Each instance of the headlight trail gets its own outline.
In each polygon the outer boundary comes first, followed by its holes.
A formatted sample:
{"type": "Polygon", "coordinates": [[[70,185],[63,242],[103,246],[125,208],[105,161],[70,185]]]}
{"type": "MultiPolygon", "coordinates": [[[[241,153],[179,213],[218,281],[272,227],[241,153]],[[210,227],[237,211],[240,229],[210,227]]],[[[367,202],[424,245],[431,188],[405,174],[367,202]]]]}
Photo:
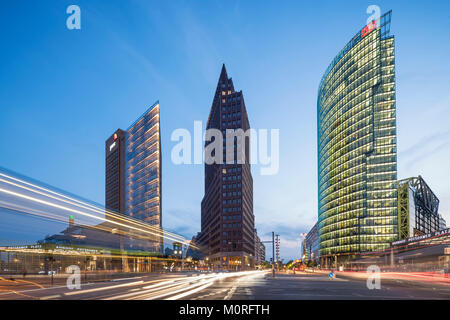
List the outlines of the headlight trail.
{"type": "Polygon", "coordinates": [[[195,277],[181,277],[163,281],[159,283],[143,287],[139,290],[133,289],[134,292],[108,297],[104,300],[130,299],[137,300],[152,300],[164,298],[167,300],[175,300],[183,298],[201,291],[213,285],[217,281],[237,277],[237,282],[254,278],[265,274],[265,272],[257,271],[245,271],[241,272],[223,273],[202,275],[195,277]]]}
{"type": "MultiPolygon", "coordinates": [[[[61,204],[47,200],[40,199],[35,196],[25,194],[21,192],[11,190],[4,188],[0,188],[0,192],[7,195],[24,200],[76,214],[102,222],[107,222],[127,229],[131,229],[142,233],[157,237],[161,237],[167,240],[181,242],[187,245],[189,241],[183,237],[161,229],[161,228],[144,223],[128,217],[113,213],[108,210],[100,208],[65,195],[13,177],[0,172],[0,176],[5,177],[0,179],[1,182],[14,188],[51,199],[63,204],[61,204]],[[96,215],[97,214],[105,215],[105,217],[96,215]],[[72,208],[66,205],[74,206],[76,208],[72,208]],[[88,209],[91,213],[83,211],[88,209]]],[[[45,218],[59,222],[65,221],[56,213],[46,212],[7,201],[0,201],[5,208],[11,209],[45,218]]]]}

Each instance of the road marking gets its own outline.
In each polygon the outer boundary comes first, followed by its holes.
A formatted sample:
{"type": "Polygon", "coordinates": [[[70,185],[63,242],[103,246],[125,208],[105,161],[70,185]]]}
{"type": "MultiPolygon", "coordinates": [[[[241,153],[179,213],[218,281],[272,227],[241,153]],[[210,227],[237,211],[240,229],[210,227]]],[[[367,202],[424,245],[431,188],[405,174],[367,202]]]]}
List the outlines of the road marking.
{"type": "Polygon", "coordinates": [[[230,290],[226,296],[225,295],[224,300],[230,300],[233,295],[235,292],[237,288],[237,285],[234,285],[230,290]]]}
{"type": "Polygon", "coordinates": [[[88,293],[93,292],[101,291],[111,289],[119,288],[123,287],[136,285],[139,284],[144,283],[144,281],[142,279],[141,281],[137,281],[135,282],[117,285],[104,287],[90,289],[64,293],[64,295],[68,296],[73,295],[88,293]]]}
{"type": "Polygon", "coordinates": [[[44,297],[40,297],[40,300],[47,300],[56,298],[60,298],[61,297],[58,293],[58,295],[53,295],[44,297]]]}
{"type": "MultiPolygon", "coordinates": [[[[52,287],[47,287],[36,289],[32,289],[17,291],[17,293],[32,292],[37,291],[48,290],[64,288],[67,288],[67,286],[56,286],[52,287]]],[[[84,286],[93,285],[97,283],[88,283],[86,284],[82,284],[82,286],[84,286]]],[[[10,293],[0,293],[0,295],[5,295],[10,293]]]]}
{"type": "Polygon", "coordinates": [[[131,280],[136,279],[140,279],[143,277],[131,277],[127,278],[123,278],[110,280],[114,282],[118,281],[131,280]]]}
{"type": "Polygon", "coordinates": [[[186,292],[172,297],[170,297],[164,300],[177,300],[184,297],[191,295],[195,293],[203,290],[209,287],[209,286],[213,285],[213,281],[202,286],[192,290],[186,292]]]}

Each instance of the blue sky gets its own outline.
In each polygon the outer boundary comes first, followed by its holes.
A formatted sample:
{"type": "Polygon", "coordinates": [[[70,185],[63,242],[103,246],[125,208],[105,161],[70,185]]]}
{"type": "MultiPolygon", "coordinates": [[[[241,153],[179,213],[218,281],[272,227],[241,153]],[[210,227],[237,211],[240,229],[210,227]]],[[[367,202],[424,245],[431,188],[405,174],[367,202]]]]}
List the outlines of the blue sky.
{"type": "Polygon", "coordinates": [[[104,203],[104,140],[118,128],[125,129],[155,101],[160,100],[163,153],[163,226],[191,238],[200,228],[200,203],[204,192],[203,165],[176,166],[171,163],[170,152],[175,143],[170,141],[171,132],[179,127],[193,131],[194,120],[206,122],[222,63],[226,66],[237,90],[243,90],[251,126],[255,128],[280,128],[280,172],[274,176],[259,176],[259,170],[253,170],[256,226],[262,239],[269,239],[272,229],[281,234],[281,256],[285,259],[299,257],[299,234],[308,230],[315,222],[317,214],[316,97],[320,79],[333,58],[366,23],[366,6],[373,4],[380,6],[382,12],[393,10],[391,31],[396,37],[398,156],[398,178],[421,174],[441,200],[441,212],[450,222],[450,176],[448,160],[450,156],[450,62],[450,5],[448,1],[319,1],[122,1],[118,0],[24,1],[7,0],[0,4],[0,34],[2,41],[0,56],[0,166],[7,168],[100,203],[104,203]],[[81,7],[81,30],[68,30],[66,9],[71,3],[81,7]]]}

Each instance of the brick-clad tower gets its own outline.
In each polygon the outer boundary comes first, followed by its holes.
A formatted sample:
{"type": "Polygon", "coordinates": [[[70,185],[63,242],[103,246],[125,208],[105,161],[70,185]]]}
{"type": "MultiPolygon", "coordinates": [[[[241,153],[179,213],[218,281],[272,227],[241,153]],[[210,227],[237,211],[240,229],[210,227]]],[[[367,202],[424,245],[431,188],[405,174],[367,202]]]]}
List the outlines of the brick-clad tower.
{"type": "MultiPolygon", "coordinates": [[[[224,65],[223,65],[207,123],[206,129],[216,129],[221,131],[223,136],[223,161],[218,163],[205,164],[205,193],[201,206],[201,232],[198,240],[203,246],[209,262],[216,268],[235,270],[248,269],[254,266],[254,225],[253,202],[253,183],[249,161],[250,139],[248,135],[232,137],[234,147],[226,149],[227,130],[234,130],[241,129],[245,132],[251,128],[248,119],[242,91],[236,92],[232,80],[228,76],[224,65]],[[234,161],[227,161],[226,154],[232,152],[234,155],[234,161]],[[243,158],[239,155],[238,150],[242,150],[243,158]]],[[[206,143],[205,148],[210,143],[214,142],[214,138],[206,143]]]]}

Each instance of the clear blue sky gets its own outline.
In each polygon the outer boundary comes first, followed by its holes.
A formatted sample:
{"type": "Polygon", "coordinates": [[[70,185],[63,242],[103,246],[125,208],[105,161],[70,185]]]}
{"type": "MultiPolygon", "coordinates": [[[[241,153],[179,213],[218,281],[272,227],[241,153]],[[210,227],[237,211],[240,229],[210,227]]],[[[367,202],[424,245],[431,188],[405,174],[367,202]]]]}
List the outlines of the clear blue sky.
{"type": "Polygon", "coordinates": [[[243,90],[251,126],[255,128],[280,128],[280,173],[275,176],[259,176],[259,170],[253,170],[256,226],[262,239],[268,239],[273,228],[281,234],[281,256],[285,259],[299,257],[299,234],[308,230],[317,218],[316,94],[321,77],[331,60],[367,21],[366,7],[371,4],[380,5],[382,13],[393,9],[391,32],[396,36],[396,51],[399,179],[421,174],[441,200],[441,212],[450,221],[450,89],[450,5],[448,1],[252,1],[128,1],[114,0],[28,1],[2,0],[0,7],[0,34],[2,41],[0,55],[0,166],[7,168],[100,203],[104,203],[104,140],[118,128],[125,129],[155,101],[160,100],[163,152],[163,226],[191,238],[200,228],[200,207],[204,186],[202,165],[176,166],[170,162],[171,132],[179,127],[192,130],[194,119],[206,122],[222,63],[225,63],[237,90],[243,90]],[[82,30],[66,29],[66,9],[72,3],[81,7],[82,30]]]}

